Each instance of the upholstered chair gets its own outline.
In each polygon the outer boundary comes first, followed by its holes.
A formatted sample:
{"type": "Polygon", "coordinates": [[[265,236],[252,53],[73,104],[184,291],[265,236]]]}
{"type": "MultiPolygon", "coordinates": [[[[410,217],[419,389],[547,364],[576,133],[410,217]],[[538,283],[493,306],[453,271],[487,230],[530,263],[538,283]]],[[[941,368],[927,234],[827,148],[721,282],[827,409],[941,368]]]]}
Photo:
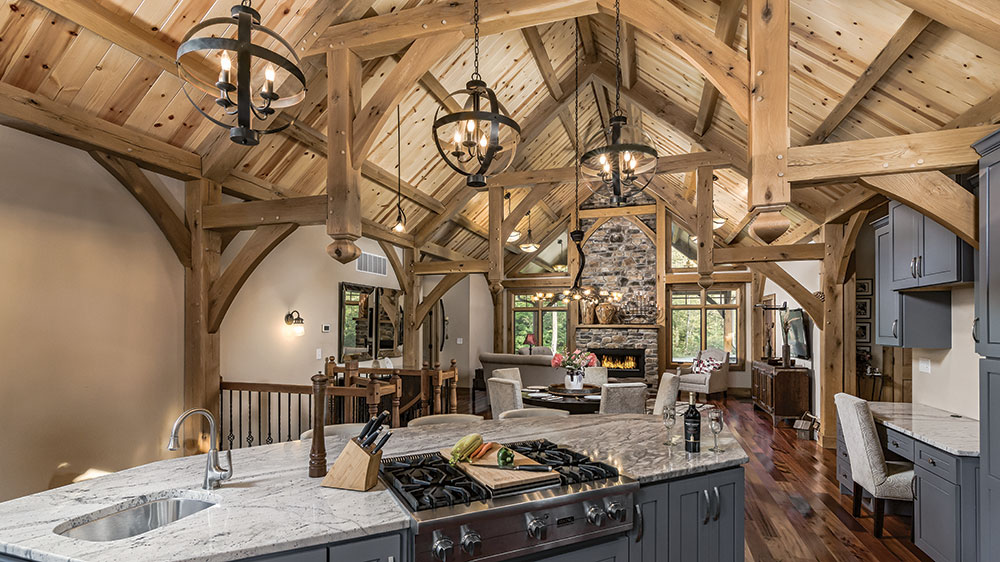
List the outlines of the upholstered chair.
{"type": "MultiPolygon", "coordinates": [[[[324,437],[337,436],[354,436],[361,432],[366,423],[345,423],[343,424],[328,425],[324,426],[324,437]]],[[[314,431],[310,429],[303,432],[300,436],[300,440],[308,440],[312,438],[314,431]]]]}
{"type": "Polygon", "coordinates": [[[517,368],[502,368],[500,369],[496,369],[491,373],[491,378],[500,378],[508,380],[516,381],[520,387],[523,386],[520,370],[517,368]]]}
{"type": "Polygon", "coordinates": [[[407,423],[407,427],[413,427],[450,423],[468,423],[481,421],[485,418],[483,416],[468,414],[440,414],[436,415],[430,415],[416,418],[407,423]]]}
{"type": "Polygon", "coordinates": [[[874,499],[874,536],[881,538],[883,529],[884,511],[885,500],[914,501],[913,485],[914,473],[912,462],[886,462],[874,420],[867,401],[844,393],[837,393],[834,398],[850,462],[854,484],[853,495],[853,515],[858,518],[861,514],[862,490],[867,491],[874,499]]]}
{"type": "Polygon", "coordinates": [[[526,346],[518,349],[517,352],[520,355],[535,355],[552,356],[553,352],[551,348],[546,346],[534,346],[532,347],[526,346]]]}
{"type": "Polygon", "coordinates": [[[722,392],[726,398],[728,394],[728,385],[730,362],[730,353],[714,348],[709,348],[698,353],[695,362],[713,359],[719,361],[719,367],[708,373],[694,373],[691,367],[681,367],[678,371],[680,378],[679,391],[684,392],[691,392],[702,393],[707,395],[722,392]]]}
{"type": "Polygon", "coordinates": [[[549,417],[565,417],[569,416],[569,412],[565,410],[561,410],[548,408],[533,407],[529,408],[510,410],[506,411],[499,414],[499,419],[515,419],[526,418],[549,417]]]}
{"type": "Polygon", "coordinates": [[[521,392],[521,386],[518,381],[501,378],[495,376],[487,380],[488,393],[493,419],[498,419],[501,413],[511,410],[518,410],[523,409],[523,402],[521,392]]]}
{"type": "Polygon", "coordinates": [[[645,407],[647,388],[645,383],[607,383],[602,386],[601,403],[599,413],[604,414],[613,414],[630,413],[641,414],[645,413],[645,407]]]}
{"type": "Polygon", "coordinates": [[[599,386],[608,383],[608,369],[605,367],[598,367],[584,367],[584,383],[599,386]]]}
{"type": "Polygon", "coordinates": [[[661,378],[652,409],[652,414],[658,416],[662,416],[663,412],[666,407],[675,407],[679,393],[680,375],[668,372],[664,372],[661,378]]]}

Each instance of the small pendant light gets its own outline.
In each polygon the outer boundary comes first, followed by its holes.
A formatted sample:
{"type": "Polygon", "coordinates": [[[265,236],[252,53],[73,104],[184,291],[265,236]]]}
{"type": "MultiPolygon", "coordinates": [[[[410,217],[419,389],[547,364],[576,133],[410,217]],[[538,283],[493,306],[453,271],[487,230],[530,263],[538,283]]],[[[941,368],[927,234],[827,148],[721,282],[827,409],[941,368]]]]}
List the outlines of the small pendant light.
{"type": "Polygon", "coordinates": [[[396,205],[397,213],[396,221],[393,230],[396,232],[401,233],[405,231],[405,226],[406,218],[401,205],[401,123],[399,106],[397,105],[396,113],[397,119],[397,201],[396,205]]]}
{"type": "Polygon", "coordinates": [[[533,253],[538,251],[540,247],[537,243],[534,242],[531,228],[530,209],[526,214],[528,221],[528,228],[526,240],[519,245],[519,248],[526,253],[533,253]]]}

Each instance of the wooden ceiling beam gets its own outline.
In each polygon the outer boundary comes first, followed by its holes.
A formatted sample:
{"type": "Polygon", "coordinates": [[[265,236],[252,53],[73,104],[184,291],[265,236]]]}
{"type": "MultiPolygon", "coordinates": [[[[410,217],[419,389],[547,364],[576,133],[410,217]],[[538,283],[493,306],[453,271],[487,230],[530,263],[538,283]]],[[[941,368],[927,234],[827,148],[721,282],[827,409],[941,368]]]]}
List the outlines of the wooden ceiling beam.
{"type": "MultiPolygon", "coordinates": [[[[567,214],[560,220],[551,226],[549,230],[539,239],[540,250],[548,247],[561,233],[565,231],[569,222],[569,215],[567,214]]],[[[531,262],[538,252],[530,253],[525,252],[506,262],[504,271],[505,277],[509,277],[531,262]]],[[[571,201],[570,205],[574,204],[571,201]]]]}
{"type": "Polygon", "coordinates": [[[599,55],[594,36],[592,25],[589,16],[584,16],[574,19],[580,34],[580,38],[586,61],[592,63],[597,61],[599,55]]]}
{"type": "Polygon", "coordinates": [[[873,209],[885,201],[885,198],[864,186],[857,186],[842,197],[838,197],[836,201],[828,210],[825,218],[824,223],[842,223],[848,220],[859,211],[873,209]]]}
{"type": "Polygon", "coordinates": [[[416,246],[422,248],[439,227],[459,213],[478,192],[466,187],[465,178],[459,178],[456,182],[456,187],[448,198],[449,202],[443,212],[430,215],[414,229],[414,237],[416,246]]]}
{"type": "Polygon", "coordinates": [[[916,210],[940,224],[974,247],[978,249],[978,204],[976,196],[939,171],[929,171],[859,178],[859,184],[892,200],[898,201],[916,210]]]}
{"type": "Polygon", "coordinates": [[[985,126],[943,130],[853,141],[848,141],[790,148],[788,152],[788,180],[802,184],[845,181],[849,182],[860,176],[936,170],[949,171],[970,169],[977,165],[980,156],[970,147],[973,143],[996,129],[992,124],[985,126]]]}
{"type": "Polygon", "coordinates": [[[636,42],[636,34],[635,27],[627,22],[622,22],[621,31],[622,46],[621,51],[622,83],[625,88],[633,88],[638,80],[638,72],[636,42]]]}
{"type": "Polygon", "coordinates": [[[202,176],[201,159],[198,155],[128,128],[116,125],[79,109],[64,105],[37,94],[29,92],[5,83],[0,83],[0,124],[21,130],[81,149],[110,153],[139,164],[143,167],[179,179],[191,179],[202,176]]]}
{"type": "Polygon", "coordinates": [[[472,258],[462,253],[432,242],[426,242],[419,247],[419,249],[422,254],[453,261],[460,261],[471,260],[472,258]]]}
{"type": "MultiPolygon", "coordinates": [[[[473,34],[472,15],[473,11],[472,0],[454,0],[427,4],[373,17],[332,26],[321,33],[313,48],[306,51],[308,56],[339,48],[350,48],[364,59],[386,56],[399,51],[416,39],[457,31],[470,39],[473,34]]],[[[563,0],[548,2],[533,0],[497,0],[480,6],[480,33],[484,36],[590,15],[597,12],[596,0],[563,0]]]]}
{"type": "Polygon", "coordinates": [[[868,210],[861,210],[852,215],[845,227],[840,257],[836,275],[836,279],[841,283],[846,283],[850,269],[851,258],[854,253],[858,236],[866,218],[869,212],[868,210]]]}
{"type": "MultiPolygon", "coordinates": [[[[789,0],[748,0],[749,50],[753,92],[749,97],[750,126],[748,132],[748,145],[751,170],[748,186],[747,203],[748,209],[787,204],[792,200],[786,172],[790,133],[788,117],[789,105],[789,0]]],[[[770,216],[778,216],[772,211],[764,211],[754,223],[758,231],[763,220],[770,216]]]]}
{"type": "Polygon", "coordinates": [[[793,244],[789,245],[719,247],[714,250],[714,260],[716,264],[732,264],[766,262],[793,261],[803,261],[822,260],[824,256],[824,244],[793,244]]]}
{"type": "MultiPolygon", "coordinates": [[[[488,185],[508,188],[551,183],[572,183],[575,179],[576,170],[573,166],[568,167],[539,170],[530,170],[510,172],[506,172],[487,179],[488,185]]],[[[715,168],[724,168],[731,167],[732,163],[727,156],[711,151],[672,155],[658,157],[656,173],[662,175],[692,171],[702,166],[709,166],[715,168]]]]}
{"type": "MultiPolygon", "coordinates": [[[[620,8],[622,18],[673,50],[697,69],[716,86],[733,108],[738,117],[745,123],[749,122],[750,69],[746,57],[720,40],[673,3],[653,0],[632,0],[621,4],[620,8]]],[[[610,0],[597,0],[602,13],[614,13],[614,2],[610,0]]]]}
{"type": "Polygon", "coordinates": [[[537,27],[532,26],[520,29],[524,39],[541,77],[552,98],[559,100],[564,98],[564,92],[550,60],[548,53],[537,27]]]}
{"type": "Polygon", "coordinates": [[[449,261],[419,262],[414,264],[412,268],[413,273],[417,275],[441,275],[453,273],[487,273],[489,270],[489,262],[485,260],[461,260],[459,261],[449,261]]]}
{"type": "Polygon", "coordinates": [[[556,187],[562,184],[556,183],[549,183],[545,184],[538,184],[528,192],[517,205],[508,214],[503,221],[501,236],[502,240],[507,240],[511,233],[528,211],[535,207],[540,201],[556,187]]]}
{"type": "Polygon", "coordinates": [[[995,123],[1000,115],[1000,89],[989,96],[950,121],[942,128],[947,129],[976,126],[995,123]]]}
{"type": "Polygon", "coordinates": [[[1000,35],[1000,13],[994,0],[900,0],[901,3],[938,21],[948,27],[975,39],[986,45],[995,46],[1000,35]]]}
{"type": "Polygon", "coordinates": [[[874,87],[933,20],[914,10],[900,26],[885,46],[823,121],[804,143],[805,145],[818,144],[824,142],[857,105],[874,87]]]}
{"type": "MultiPolygon", "coordinates": [[[[716,23],[715,36],[725,44],[732,47],[734,44],[742,13],[745,0],[722,0],[716,23]]],[[[704,135],[712,124],[719,97],[719,91],[711,82],[705,79],[699,109],[693,132],[700,137],[704,135]]]]}

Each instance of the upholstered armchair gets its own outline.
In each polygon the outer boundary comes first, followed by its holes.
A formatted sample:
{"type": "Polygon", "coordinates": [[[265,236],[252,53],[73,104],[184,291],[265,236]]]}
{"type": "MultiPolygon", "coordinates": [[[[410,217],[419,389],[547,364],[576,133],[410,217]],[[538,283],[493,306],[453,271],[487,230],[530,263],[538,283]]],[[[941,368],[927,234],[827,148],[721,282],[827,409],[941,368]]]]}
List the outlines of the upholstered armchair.
{"type": "Polygon", "coordinates": [[[729,353],[715,348],[711,348],[700,351],[691,367],[682,367],[677,370],[680,377],[679,392],[690,392],[703,393],[707,395],[722,392],[727,396],[730,364],[729,359],[729,353]],[[694,365],[707,360],[715,360],[720,365],[715,369],[707,373],[693,372],[694,365]]]}

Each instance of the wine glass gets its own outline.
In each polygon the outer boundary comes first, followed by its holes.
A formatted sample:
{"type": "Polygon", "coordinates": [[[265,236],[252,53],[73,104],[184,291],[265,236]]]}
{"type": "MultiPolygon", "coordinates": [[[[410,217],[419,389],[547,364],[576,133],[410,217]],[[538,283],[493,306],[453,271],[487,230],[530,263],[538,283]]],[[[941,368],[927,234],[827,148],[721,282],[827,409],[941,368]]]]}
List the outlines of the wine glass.
{"type": "Polygon", "coordinates": [[[675,437],[673,434],[673,429],[676,424],[677,418],[676,409],[671,405],[666,405],[663,410],[662,419],[663,419],[663,423],[667,430],[667,442],[664,444],[672,448],[675,443],[675,437]]]}
{"type": "Polygon", "coordinates": [[[717,453],[724,451],[718,446],[718,434],[723,430],[723,414],[721,410],[717,408],[709,411],[709,428],[713,434],[714,442],[714,446],[708,450],[717,453]]]}

